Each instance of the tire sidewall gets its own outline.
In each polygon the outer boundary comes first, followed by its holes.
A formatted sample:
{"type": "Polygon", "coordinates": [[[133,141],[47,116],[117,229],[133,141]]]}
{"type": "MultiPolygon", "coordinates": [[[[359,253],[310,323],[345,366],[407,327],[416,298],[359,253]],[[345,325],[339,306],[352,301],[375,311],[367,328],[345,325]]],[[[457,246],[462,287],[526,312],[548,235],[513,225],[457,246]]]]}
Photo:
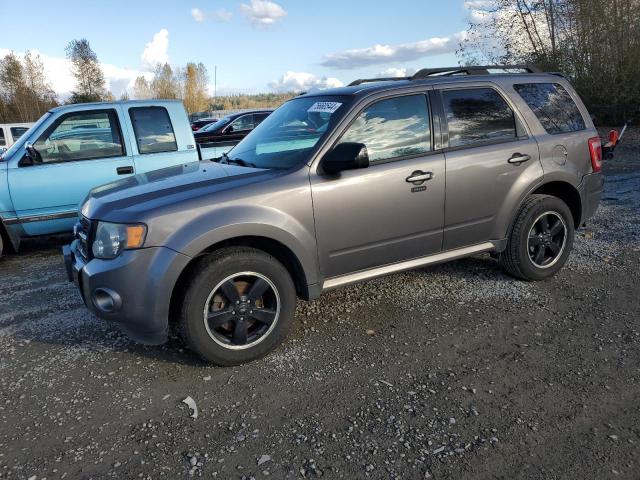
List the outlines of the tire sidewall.
{"type": "Polygon", "coordinates": [[[523,274],[528,278],[535,280],[542,280],[556,274],[565,264],[572,250],[574,241],[575,231],[573,216],[567,205],[559,199],[552,197],[547,197],[538,202],[530,209],[526,213],[522,221],[524,226],[518,239],[518,252],[520,268],[523,274]],[[534,222],[538,217],[547,212],[553,212],[561,216],[566,226],[566,240],[563,252],[560,257],[553,266],[546,268],[541,268],[535,265],[529,255],[528,248],[528,236],[534,222]]]}
{"type": "Polygon", "coordinates": [[[288,331],[293,320],[296,303],[295,288],[288,272],[277,260],[267,255],[245,253],[244,255],[221,255],[201,269],[196,275],[186,293],[182,311],[183,334],[190,347],[205,360],[220,365],[227,366],[240,364],[260,358],[274,349],[282,342],[288,331]],[[234,350],[223,347],[211,338],[205,326],[203,313],[206,302],[214,287],[221,281],[229,276],[246,271],[250,271],[262,274],[272,282],[278,291],[280,302],[280,311],[277,323],[273,330],[255,346],[240,350],[234,350]]]}

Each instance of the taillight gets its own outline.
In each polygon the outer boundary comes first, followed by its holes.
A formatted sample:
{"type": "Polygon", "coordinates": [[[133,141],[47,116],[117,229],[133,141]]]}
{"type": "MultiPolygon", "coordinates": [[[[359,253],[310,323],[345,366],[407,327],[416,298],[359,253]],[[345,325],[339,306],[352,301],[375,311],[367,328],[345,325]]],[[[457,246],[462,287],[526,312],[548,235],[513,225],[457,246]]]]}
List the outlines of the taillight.
{"type": "Polygon", "coordinates": [[[593,137],[588,140],[590,154],[593,171],[597,172],[601,171],[602,157],[602,145],[600,137],[593,137]]]}

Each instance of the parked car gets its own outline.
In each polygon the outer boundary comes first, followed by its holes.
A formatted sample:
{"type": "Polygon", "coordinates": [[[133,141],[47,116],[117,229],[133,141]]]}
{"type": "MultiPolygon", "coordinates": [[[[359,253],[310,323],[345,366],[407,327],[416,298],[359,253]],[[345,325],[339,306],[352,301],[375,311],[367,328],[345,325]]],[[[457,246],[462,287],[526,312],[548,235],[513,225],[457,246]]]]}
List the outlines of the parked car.
{"type": "Polygon", "coordinates": [[[209,125],[218,121],[218,119],[214,118],[203,118],[194,121],[191,123],[191,127],[192,131],[196,132],[197,131],[203,127],[209,125]]]}
{"type": "Polygon", "coordinates": [[[78,218],[78,205],[91,188],[124,177],[169,166],[198,161],[198,153],[183,105],[177,101],[129,101],[123,102],[66,105],[50,110],[0,158],[0,254],[8,244],[17,250],[23,237],[70,232],[78,218]]]}
{"type": "Polygon", "coordinates": [[[212,167],[190,166],[135,177],[93,190],[83,204],[75,241],[63,251],[70,278],[76,281],[86,306],[99,317],[117,322],[133,339],[154,344],[165,342],[170,321],[176,321],[188,345],[204,359],[220,365],[231,365],[253,360],[271,351],[283,340],[292,322],[297,297],[310,300],[328,290],[384,275],[488,252],[515,278],[540,281],[554,275],[564,265],[572,249],[575,230],[591,217],[598,206],[603,186],[601,141],[584,105],[565,77],[528,68],[525,73],[505,67],[459,67],[418,71],[412,78],[386,81],[360,80],[349,86],[296,97],[285,103],[212,167]],[[235,167],[238,173],[227,178],[221,167],[235,167]]]}
{"type": "Polygon", "coordinates": [[[236,145],[245,137],[271,113],[271,110],[258,110],[254,111],[242,112],[224,117],[216,122],[206,126],[194,133],[194,137],[199,146],[203,159],[211,159],[219,157],[224,153],[228,152],[232,147],[236,145]]]}
{"type": "Polygon", "coordinates": [[[34,123],[14,123],[12,124],[0,124],[0,153],[4,152],[16,142],[34,123]]]}

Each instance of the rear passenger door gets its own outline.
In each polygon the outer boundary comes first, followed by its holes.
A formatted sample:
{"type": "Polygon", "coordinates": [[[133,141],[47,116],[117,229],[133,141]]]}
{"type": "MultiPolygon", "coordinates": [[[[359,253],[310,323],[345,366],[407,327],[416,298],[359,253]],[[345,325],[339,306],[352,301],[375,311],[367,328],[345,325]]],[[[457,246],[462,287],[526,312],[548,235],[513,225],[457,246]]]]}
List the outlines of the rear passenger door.
{"type": "Polygon", "coordinates": [[[480,84],[476,86],[443,85],[439,88],[444,132],[443,142],[445,146],[446,174],[445,220],[443,243],[444,251],[504,238],[506,234],[505,217],[510,215],[519,203],[523,193],[529,186],[543,175],[537,142],[528,134],[525,125],[506,95],[495,86],[480,84]]]}
{"type": "MultiPolygon", "coordinates": [[[[189,128],[187,141],[193,142],[193,144],[185,144],[185,139],[181,139],[175,130],[171,117],[166,107],[162,106],[142,106],[138,107],[130,107],[126,113],[131,123],[132,133],[134,139],[132,143],[136,174],[190,162],[198,159],[192,133],[189,128]]],[[[185,114],[184,129],[188,125],[185,114]]]]}

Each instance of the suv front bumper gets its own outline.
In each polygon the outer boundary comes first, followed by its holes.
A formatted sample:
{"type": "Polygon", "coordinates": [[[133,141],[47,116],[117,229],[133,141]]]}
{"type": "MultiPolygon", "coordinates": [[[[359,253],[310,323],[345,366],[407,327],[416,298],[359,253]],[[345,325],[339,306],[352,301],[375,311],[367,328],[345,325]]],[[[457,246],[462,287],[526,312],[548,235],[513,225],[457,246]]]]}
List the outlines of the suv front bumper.
{"type": "Polygon", "coordinates": [[[86,262],[78,250],[78,239],[70,245],[63,247],[64,260],[69,280],[75,283],[87,308],[97,316],[105,320],[115,322],[128,336],[141,343],[155,345],[164,343],[167,339],[170,302],[172,293],[180,274],[192,258],[165,247],[155,247],[123,251],[117,258],[110,260],[94,259],[86,262]]]}

